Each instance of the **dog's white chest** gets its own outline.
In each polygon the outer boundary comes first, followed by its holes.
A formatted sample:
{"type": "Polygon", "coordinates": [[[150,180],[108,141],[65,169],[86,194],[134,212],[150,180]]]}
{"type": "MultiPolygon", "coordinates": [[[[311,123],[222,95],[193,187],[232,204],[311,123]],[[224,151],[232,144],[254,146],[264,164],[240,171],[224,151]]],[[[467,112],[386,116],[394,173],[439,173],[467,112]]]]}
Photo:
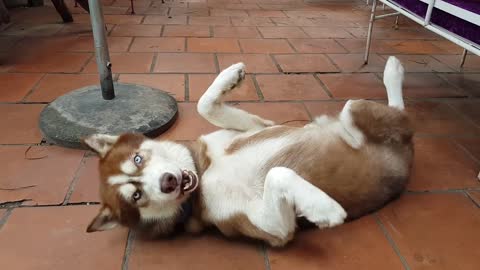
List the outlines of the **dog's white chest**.
{"type": "Polygon", "coordinates": [[[201,137],[202,141],[207,144],[208,154],[211,160],[210,167],[203,173],[201,183],[202,187],[203,199],[207,210],[203,217],[212,222],[226,219],[240,211],[245,209],[245,206],[256,199],[261,198],[263,192],[265,177],[263,167],[264,164],[283,147],[289,144],[288,138],[279,138],[273,139],[250,146],[245,147],[240,150],[233,153],[226,153],[225,150],[237,136],[246,136],[246,134],[227,130],[223,130],[201,137]]]}

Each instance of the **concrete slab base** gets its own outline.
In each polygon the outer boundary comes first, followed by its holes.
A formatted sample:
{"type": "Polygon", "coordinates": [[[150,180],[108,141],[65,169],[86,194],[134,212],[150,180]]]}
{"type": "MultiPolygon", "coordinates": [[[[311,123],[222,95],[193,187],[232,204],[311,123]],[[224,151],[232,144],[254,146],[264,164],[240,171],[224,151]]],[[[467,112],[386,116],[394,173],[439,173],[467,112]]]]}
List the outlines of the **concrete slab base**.
{"type": "Polygon", "coordinates": [[[71,92],[58,98],[47,106],[40,115],[40,129],[47,142],[70,148],[85,148],[81,142],[81,139],[92,134],[98,133],[116,135],[127,132],[138,132],[150,137],[155,137],[166,131],[176,120],[178,109],[176,100],[165,92],[148,87],[131,84],[116,83],[114,87],[116,96],[113,100],[104,100],[101,95],[100,86],[89,86],[71,92]]]}

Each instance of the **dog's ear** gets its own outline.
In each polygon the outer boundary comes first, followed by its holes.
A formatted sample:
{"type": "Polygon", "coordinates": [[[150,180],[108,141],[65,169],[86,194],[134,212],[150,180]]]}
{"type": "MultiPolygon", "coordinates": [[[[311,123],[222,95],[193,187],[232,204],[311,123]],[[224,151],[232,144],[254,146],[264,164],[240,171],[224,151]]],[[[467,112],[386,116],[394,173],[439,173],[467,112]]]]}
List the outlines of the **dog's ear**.
{"type": "Polygon", "coordinates": [[[82,140],[84,143],[93,150],[98,153],[99,156],[103,158],[110,150],[116,142],[118,140],[119,136],[108,135],[104,134],[94,134],[82,140]]]}
{"type": "Polygon", "coordinates": [[[108,207],[104,206],[100,209],[100,210],[96,217],[94,218],[87,228],[86,232],[90,233],[92,232],[109,230],[115,228],[119,224],[117,220],[110,209],[108,207]]]}

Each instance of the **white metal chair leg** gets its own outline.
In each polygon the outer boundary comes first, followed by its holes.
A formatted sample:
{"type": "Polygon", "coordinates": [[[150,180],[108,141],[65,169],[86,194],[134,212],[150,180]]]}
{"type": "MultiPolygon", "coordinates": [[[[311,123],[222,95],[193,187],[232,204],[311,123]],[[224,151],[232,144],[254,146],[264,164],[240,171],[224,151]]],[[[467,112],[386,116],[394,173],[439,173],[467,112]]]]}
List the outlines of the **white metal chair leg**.
{"type": "Polygon", "coordinates": [[[467,50],[465,49],[464,48],[462,55],[460,66],[461,67],[463,67],[466,59],[467,54],[467,50]]]}
{"type": "Polygon", "coordinates": [[[371,43],[371,39],[373,27],[373,24],[375,20],[375,14],[377,2],[377,0],[373,0],[371,13],[368,30],[367,36],[367,40],[365,53],[364,58],[364,64],[367,64],[368,62],[369,54],[371,43]]]}
{"type": "Polygon", "coordinates": [[[399,23],[399,15],[397,15],[395,19],[394,28],[396,30],[400,29],[399,28],[398,21],[399,23]]]}

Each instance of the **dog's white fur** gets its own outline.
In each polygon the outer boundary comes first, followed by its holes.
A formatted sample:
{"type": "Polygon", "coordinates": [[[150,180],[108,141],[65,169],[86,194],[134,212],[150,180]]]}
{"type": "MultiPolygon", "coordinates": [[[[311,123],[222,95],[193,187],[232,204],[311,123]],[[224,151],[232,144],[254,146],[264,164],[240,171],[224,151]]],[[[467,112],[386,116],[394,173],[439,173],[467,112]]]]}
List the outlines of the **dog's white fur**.
{"type": "MultiPolygon", "coordinates": [[[[294,170],[283,167],[275,167],[270,169],[264,178],[259,177],[262,166],[281,149],[291,146],[301,140],[308,140],[321,136],[325,145],[340,138],[354,149],[359,149],[365,144],[366,138],[363,132],[353,124],[351,106],[355,101],[348,101],[339,116],[339,121],[325,116],[320,117],[310,124],[306,125],[301,133],[289,133],[256,143],[253,147],[244,147],[232,154],[226,154],[225,150],[236,140],[249,137],[274,125],[272,121],[251,114],[222,102],[223,98],[242,81],[245,75],[245,66],[240,63],[231,66],[220,73],[198,102],[197,110],[208,122],[223,129],[207,135],[201,136],[199,140],[206,145],[207,154],[211,162],[203,175],[199,175],[203,202],[201,221],[212,224],[217,224],[241,214],[246,216],[253,226],[279,240],[269,243],[273,245],[283,245],[289,240],[296,227],[296,217],[302,216],[322,228],[335,226],[343,223],[347,215],[343,207],[322,190],[300,176],[294,170]]],[[[127,182],[133,180],[141,182],[145,194],[150,202],[147,207],[140,208],[141,219],[157,219],[174,215],[178,210],[179,189],[169,194],[160,193],[159,179],[167,172],[181,177],[181,172],[186,169],[196,173],[196,167],[188,148],[180,144],[164,141],[145,140],[139,147],[138,152],[143,154],[149,165],[142,169],[142,176],[133,176],[138,168],[131,157],[123,161],[120,165],[121,173],[108,176],[107,183],[111,186],[120,186],[119,193],[128,200],[137,189],[127,182]]],[[[385,68],[384,81],[388,95],[389,106],[404,109],[402,94],[403,68],[396,58],[390,57],[385,68]]],[[[117,137],[104,135],[94,135],[85,141],[103,157],[104,157],[114,144],[117,137]]],[[[196,228],[199,221],[195,219],[186,226],[196,228]]],[[[109,229],[113,226],[111,222],[105,228],[98,226],[93,230],[109,229]]]]}

